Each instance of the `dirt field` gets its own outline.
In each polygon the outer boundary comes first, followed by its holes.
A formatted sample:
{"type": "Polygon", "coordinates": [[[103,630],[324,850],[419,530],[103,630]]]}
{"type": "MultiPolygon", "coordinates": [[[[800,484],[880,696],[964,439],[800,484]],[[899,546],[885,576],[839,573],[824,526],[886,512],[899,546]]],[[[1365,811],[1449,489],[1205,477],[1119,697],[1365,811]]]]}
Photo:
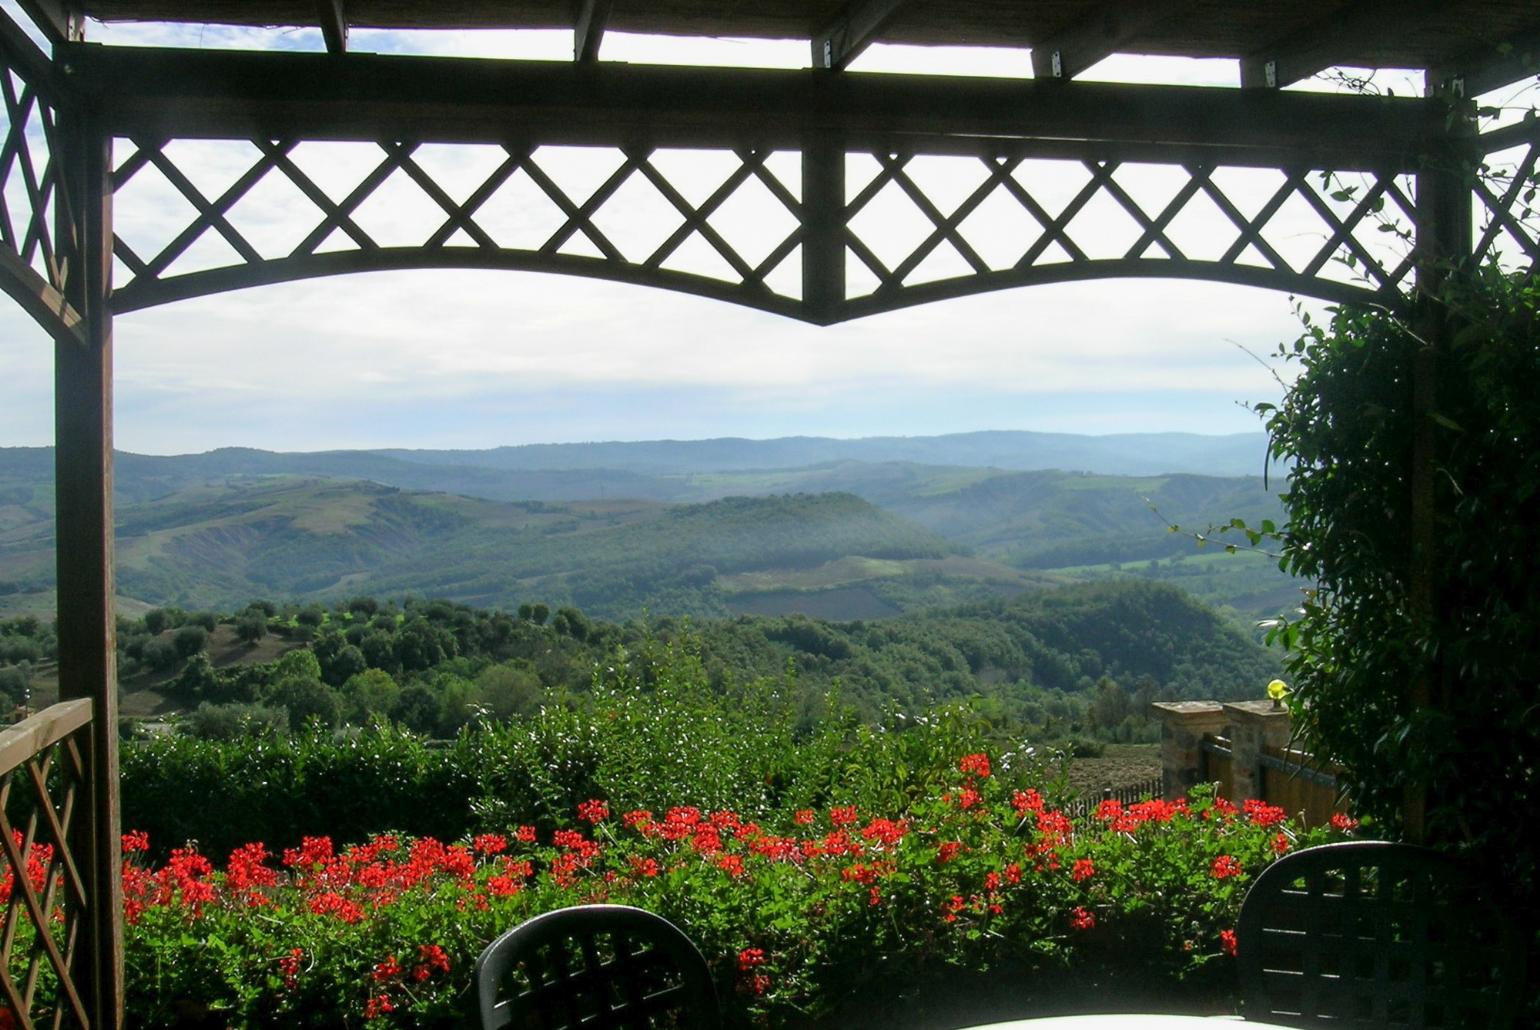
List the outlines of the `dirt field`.
{"type": "Polygon", "coordinates": [[[1148,780],[1160,774],[1159,744],[1108,744],[1103,757],[1076,759],[1072,762],[1069,775],[1072,788],[1081,795],[1097,792],[1107,787],[1116,788],[1148,780]]]}

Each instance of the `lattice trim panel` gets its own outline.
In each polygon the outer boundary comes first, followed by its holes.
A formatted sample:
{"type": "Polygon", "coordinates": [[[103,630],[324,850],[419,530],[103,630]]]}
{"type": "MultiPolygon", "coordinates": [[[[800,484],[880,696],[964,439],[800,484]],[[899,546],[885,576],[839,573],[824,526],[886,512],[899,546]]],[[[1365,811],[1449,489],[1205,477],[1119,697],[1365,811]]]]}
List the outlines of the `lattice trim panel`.
{"type": "Polygon", "coordinates": [[[1410,243],[1395,230],[1414,220],[1414,184],[1408,176],[1335,172],[1310,168],[1270,169],[1195,163],[1155,164],[1093,159],[1077,161],[1002,157],[971,159],[916,157],[877,153],[852,160],[846,236],[849,291],[856,314],[954,294],[1028,283],[1134,275],[1197,278],[1273,287],[1329,297],[1397,298],[1413,267],[1410,243]]]}
{"type": "Polygon", "coordinates": [[[407,142],[351,142],[119,140],[116,170],[115,309],[125,311],[242,286],[366,269],[425,267],[511,268],[596,276],[693,292],[812,320],[850,318],[928,300],[1038,282],[1140,275],[1198,278],[1270,287],[1330,298],[1396,302],[1410,284],[1416,185],[1408,175],[1178,163],[846,153],[844,203],[822,211],[801,191],[802,156],[794,151],[423,145],[407,142]],[[804,245],[810,224],[834,225],[844,247],[846,287],[833,312],[810,313],[802,303],[804,245]]]}
{"type": "Polygon", "coordinates": [[[116,308],[123,311],[242,285],[369,268],[478,266],[531,269],[615,278],[701,293],[793,314],[800,296],[802,215],[798,155],[755,150],[697,152],[520,146],[448,146],[407,143],[175,142],[120,141],[125,156],[117,166],[116,308]]]}
{"type": "Polygon", "coordinates": [[[91,710],[89,700],[60,703],[0,733],[0,892],[4,910],[0,925],[0,1007],[8,1011],[15,1026],[89,1026],[89,1016],[72,974],[77,949],[88,947],[85,917],[87,896],[82,867],[70,850],[70,830],[76,819],[86,819],[83,754],[91,710]]]}
{"type": "Polygon", "coordinates": [[[1492,260],[1509,269],[1540,267],[1540,126],[1535,126],[1529,134],[1528,140],[1486,155],[1483,160],[1483,168],[1473,187],[1477,218],[1474,254],[1478,261],[1492,260]]]}
{"type": "Polygon", "coordinates": [[[11,22],[0,23],[0,285],[38,317],[55,323],[54,327],[74,324],[62,301],[67,264],[55,234],[61,208],[68,214],[67,198],[60,182],[57,109],[49,72],[39,53],[26,54],[22,49],[31,45],[11,22]]]}

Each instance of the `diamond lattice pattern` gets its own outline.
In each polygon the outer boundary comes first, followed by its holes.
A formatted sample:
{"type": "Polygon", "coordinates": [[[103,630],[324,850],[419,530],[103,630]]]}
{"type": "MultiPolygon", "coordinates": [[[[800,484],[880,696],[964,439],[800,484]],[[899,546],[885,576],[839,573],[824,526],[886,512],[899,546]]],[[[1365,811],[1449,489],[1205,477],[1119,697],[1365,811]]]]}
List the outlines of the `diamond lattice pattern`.
{"type": "Polygon", "coordinates": [[[52,158],[55,123],[53,108],[46,104],[34,86],[13,69],[0,67],[0,92],[3,96],[3,107],[0,111],[0,198],[0,247],[56,288],[63,286],[53,237],[56,191],[55,169],[52,158]]]}
{"type": "Polygon", "coordinates": [[[84,767],[76,734],[50,745],[0,776],[0,903],[5,907],[0,932],[0,1003],[18,1020],[17,1025],[86,1025],[88,1018],[84,1002],[70,974],[77,949],[84,948],[85,891],[80,869],[68,847],[70,827],[77,816],[84,767]],[[28,812],[21,825],[12,822],[12,814],[28,812]]]}
{"type": "Polygon", "coordinates": [[[525,266],[590,272],[596,262],[646,281],[715,281],[747,292],[799,296],[802,211],[797,176],[787,174],[786,156],[752,148],[713,152],[567,147],[432,146],[409,143],[301,143],[265,141],[165,142],[118,141],[122,158],[114,172],[117,218],[115,282],[120,298],[186,274],[233,266],[296,262],[348,251],[379,260],[410,252],[417,263],[466,263],[466,255],[520,255],[525,266]]]}
{"type": "Polygon", "coordinates": [[[1136,164],[1106,160],[919,158],[879,153],[854,157],[847,164],[846,246],[853,287],[880,296],[938,280],[974,277],[1030,281],[1035,271],[1054,265],[1086,265],[1087,274],[1116,274],[1133,263],[1170,265],[1172,275],[1255,278],[1258,270],[1298,284],[1321,279],[1374,292],[1400,290],[1411,268],[1410,227],[1414,221],[1414,188],[1406,176],[1302,168],[1277,170],[1195,164],[1136,164]]]}

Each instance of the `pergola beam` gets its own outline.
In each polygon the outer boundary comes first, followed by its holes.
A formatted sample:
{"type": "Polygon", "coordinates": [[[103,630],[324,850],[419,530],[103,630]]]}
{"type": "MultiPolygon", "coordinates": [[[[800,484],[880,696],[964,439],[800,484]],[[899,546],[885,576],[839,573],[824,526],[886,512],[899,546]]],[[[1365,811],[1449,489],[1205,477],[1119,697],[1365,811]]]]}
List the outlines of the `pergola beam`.
{"type": "Polygon", "coordinates": [[[1403,28],[1414,20],[1437,12],[1442,5],[1432,0],[1359,0],[1361,1],[1241,59],[1241,87],[1279,89],[1312,76],[1341,62],[1343,53],[1351,53],[1359,39],[1376,35],[1388,24],[1403,28]]]}
{"type": "Polygon", "coordinates": [[[112,134],[137,138],[396,139],[451,143],[503,143],[515,138],[576,145],[733,147],[747,144],[795,149],[814,133],[836,131],[852,146],[899,146],[936,153],[1020,153],[1024,144],[1096,146],[1110,155],[1138,147],[1206,153],[1217,160],[1317,161],[1334,168],[1414,168],[1416,151],[1440,126],[1436,110],[1421,99],[1243,91],[1213,88],[914,76],[829,76],[797,71],[491,61],[353,54],[344,62],[318,54],[150,49],[70,45],[63,59],[112,134]]]}
{"type": "Polygon", "coordinates": [[[1035,78],[1068,81],[1118,50],[1151,27],[1191,5],[1191,0],[1146,0],[1140,4],[1114,3],[1105,5],[1086,18],[1068,26],[1033,46],[1030,53],[1035,78]]]}
{"type": "Polygon", "coordinates": [[[577,15],[574,21],[574,59],[580,63],[593,63],[597,61],[612,6],[612,0],[579,0],[577,15]]]}
{"type": "Polygon", "coordinates": [[[849,0],[836,18],[812,38],[812,63],[815,68],[830,70],[843,70],[871,43],[875,40],[903,4],[904,0],[849,0]]]}
{"type": "Polygon", "coordinates": [[[319,22],[328,52],[337,56],[346,52],[348,39],[348,24],[344,5],[346,0],[317,0],[319,22]]]}

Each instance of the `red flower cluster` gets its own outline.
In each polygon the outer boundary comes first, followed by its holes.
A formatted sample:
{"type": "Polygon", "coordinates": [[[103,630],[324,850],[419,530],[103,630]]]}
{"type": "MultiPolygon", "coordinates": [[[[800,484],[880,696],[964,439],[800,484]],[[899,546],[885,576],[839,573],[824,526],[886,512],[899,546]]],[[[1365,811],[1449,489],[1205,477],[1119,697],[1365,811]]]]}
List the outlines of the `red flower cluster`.
{"type": "Polygon", "coordinates": [[[578,814],[579,818],[592,824],[596,824],[610,817],[609,807],[606,801],[594,799],[582,802],[578,806],[578,814]]]}
{"type": "Polygon", "coordinates": [[[1238,953],[1238,941],[1234,928],[1221,931],[1219,935],[1221,946],[1225,954],[1231,957],[1235,957],[1238,953]]]}
{"type": "Polygon", "coordinates": [[[766,955],[762,948],[745,948],[738,955],[738,968],[741,988],[756,996],[763,996],[771,985],[772,981],[761,969],[766,963],[766,955]]]}
{"type": "Polygon", "coordinates": [[[1359,821],[1342,812],[1335,812],[1330,818],[1330,824],[1336,831],[1347,833],[1351,832],[1359,826],[1359,821]]]}
{"type": "Polygon", "coordinates": [[[1222,855],[1215,858],[1211,865],[1211,873],[1215,879],[1224,879],[1239,876],[1245,871],[1237,859],[1230,855],[1222,855]]]}
{"type": "Polygon", "coordinates": [[[859,817],[855,805],[830,808],[829,816],[831,823],[837,827],[852,825],[858,821],[859,817]]]}
{"type": "Polygon", "coordinates": [[[297,947],[291,949],[289,953],[279,959],[277,965],[286,990],[293,990],[297,985],[302,962],[304,955],[304,949],[297,947]]]}
{"type": "Polygon", "coordinates": [[[963,756],[959,763],[959,770],[966,775],[982,778],[989,778],[992,772],[989,756],[984,753],[975,753],[963,756]]]}
{"type": "Polygon", "coordinates": [[[1096,917],[1092,912],[1080,905],[1071,910],[1069,917],[1069,923],[1072,929],[1080,931],[1090,930],[1096,926],[1096,917]]]}
{"type": "Polygon", "coordinates": [[[478,854],[486,856],[496,855],[505,852],[509,846],[509,842],[506,837],[500,834],[489,833],[475,836],[472,840],[472,850],[478,854]]]}
{"type": "Polygon", "coordinates": [[[1071,878],[1076,882],[1082,882],[1094,876],[1096,871],[1093,860],[1089,858],[1081,858],[1074,861],[1071,872],[1071,878]]]}
{"type": "Polygon", "coordinates": [[[1268,828],[1281,824],[1287,820],[1287,814],[1284,809],[1279,806],[1270,804],[1260,799],[1246,799],[1244,803],[1244,814],[1255,824],[1264,828],[1268,828]]]}

